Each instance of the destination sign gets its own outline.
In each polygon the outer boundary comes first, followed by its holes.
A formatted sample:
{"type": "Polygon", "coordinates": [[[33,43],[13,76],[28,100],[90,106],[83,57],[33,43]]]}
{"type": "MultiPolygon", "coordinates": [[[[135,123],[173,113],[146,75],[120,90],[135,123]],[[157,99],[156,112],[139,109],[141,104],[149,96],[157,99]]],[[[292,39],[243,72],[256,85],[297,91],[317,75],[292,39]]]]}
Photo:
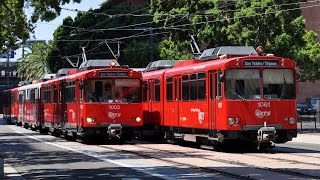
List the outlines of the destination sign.
{"type": "Polygon", "coordinates": [[[128,76],[128,72],[101,72],[98,74],[102,77],[111,77],[109,76],[116,77],[127,77],[128,76]]]}
{"type": "Polygon", "coordinates": [[[243,62],[243,66],[248,67],[254,67],[258,66],[269,67],[277,67],[278,65],[278,61],[274,60],[270,61],[271,60],[244,60],[243,62]]]}

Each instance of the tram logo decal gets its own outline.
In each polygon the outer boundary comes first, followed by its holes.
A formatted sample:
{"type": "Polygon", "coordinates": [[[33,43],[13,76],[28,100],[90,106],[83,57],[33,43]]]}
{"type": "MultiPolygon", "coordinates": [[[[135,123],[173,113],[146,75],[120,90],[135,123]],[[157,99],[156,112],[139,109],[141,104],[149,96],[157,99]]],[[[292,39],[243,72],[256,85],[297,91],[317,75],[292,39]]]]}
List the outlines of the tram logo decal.
{"type": "Polygon", "coordinates": [[[255,112],[255,114],[258,118],[263,119],[261,118],[267,117],[271,115],[271,111],[261,111],[257,109],[255,112]]]}
{"type": "Polygon", "coordinates": [[[198,120],[201,125],[204,119],[204,112],[200,112],[202,111],[198,108],[191,108],[191,112],[197,112],[198,114],[198,120]]]}
{"type": "Polygon", "coordinates": [[[121,113],[118,113],[108,112],[108,117],[112,119],[114,119],[120,117],[121,117],[121,113]]]}

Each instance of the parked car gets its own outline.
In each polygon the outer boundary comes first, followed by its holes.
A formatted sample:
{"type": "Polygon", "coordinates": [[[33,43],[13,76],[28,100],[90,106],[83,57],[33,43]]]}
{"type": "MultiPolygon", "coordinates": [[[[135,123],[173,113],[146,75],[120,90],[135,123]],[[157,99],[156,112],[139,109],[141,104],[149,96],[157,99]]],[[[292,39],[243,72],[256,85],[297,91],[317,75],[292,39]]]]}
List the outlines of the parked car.
{"type": "Polygon", "coordinates": [[[298,103],[297,106],[297,111],[298,115],[304,115],[308,113],[308,105],[305,103],[298,103]]]}
{"type": "Polygon", "coordinates": [[[314,107],[313,106],[311,103],[298,103],[297,106],[297,111],[298,115],[312,115],[316,113],[316,108],[314,107]]]}
{"type": "Polygon", "coordinates": [[[320,100],[320,96],[313,96],[315,97],[311,97],[310,102],[310,104],[315,111],[316,109],[317,104],[316,106],[317,103],[317,100],[320,100]]]}

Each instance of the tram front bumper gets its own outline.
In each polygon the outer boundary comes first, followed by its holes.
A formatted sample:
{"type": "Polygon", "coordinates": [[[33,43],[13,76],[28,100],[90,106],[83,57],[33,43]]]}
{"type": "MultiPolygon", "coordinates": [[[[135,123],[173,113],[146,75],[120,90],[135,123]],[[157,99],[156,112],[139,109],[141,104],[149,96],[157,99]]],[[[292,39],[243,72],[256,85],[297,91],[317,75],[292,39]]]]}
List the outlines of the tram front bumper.
{"type": "Polygon", "coordinates": [[[264,142],[268,142],[277,140],[276,139],[276,132],[275,127],[261,127],[257,132],[257,139],[259,143],[264,142]]]}
{"type": "Polygon", "coordinates": [[[108,133],[109,137],[112,137],[110,138],[114,137],[121,138],[122,132],[122,125],[120,124],[110,124],[108,127],[108,133]]]}

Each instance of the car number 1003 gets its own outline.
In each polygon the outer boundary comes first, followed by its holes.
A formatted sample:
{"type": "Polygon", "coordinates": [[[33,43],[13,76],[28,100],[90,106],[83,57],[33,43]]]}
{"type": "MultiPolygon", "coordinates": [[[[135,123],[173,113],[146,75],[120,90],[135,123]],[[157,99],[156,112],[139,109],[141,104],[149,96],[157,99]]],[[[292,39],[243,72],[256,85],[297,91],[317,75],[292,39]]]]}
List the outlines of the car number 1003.
{"type": "Polygon", "coordinates": [[[270,102],[258,102],[258,107],[270,107],[270,102]]]}
{"type": "Polygon", "coordinates": [[[109,105],[109,109],[120,109],[120,105],[109,105]]]}

